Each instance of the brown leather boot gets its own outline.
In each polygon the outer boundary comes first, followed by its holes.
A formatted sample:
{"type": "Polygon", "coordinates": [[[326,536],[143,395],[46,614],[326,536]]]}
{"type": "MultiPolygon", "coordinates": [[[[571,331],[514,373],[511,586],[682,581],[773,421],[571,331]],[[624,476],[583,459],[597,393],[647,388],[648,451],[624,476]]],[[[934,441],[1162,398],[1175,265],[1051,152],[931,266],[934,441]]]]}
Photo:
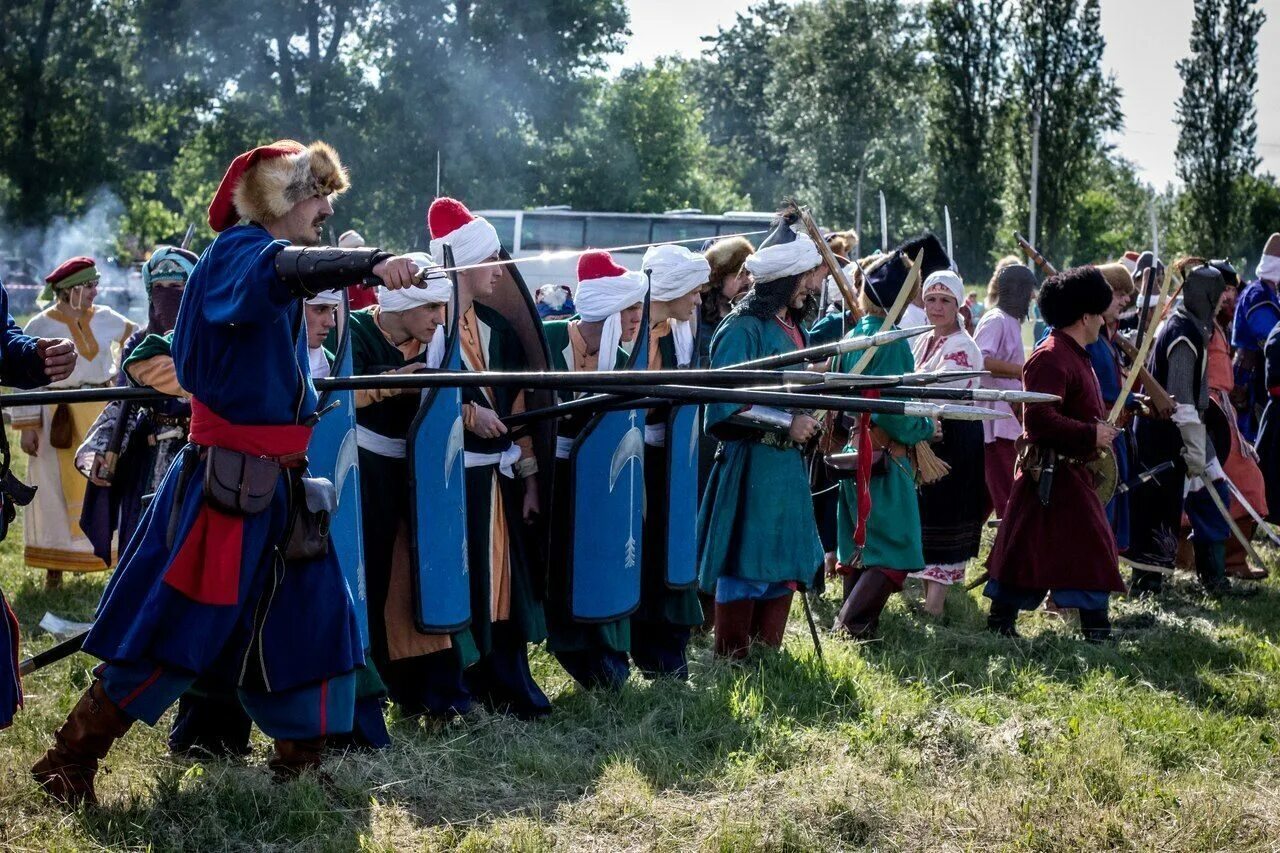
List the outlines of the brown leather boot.
{"type": "Polygon", "coordinates": [[[751,635],[752,641],[771,648],[779,648],[782,644],[794,593],[788,593],[782,596],[757,602],[752,616],[751,635]]]}
{"type": "Polygon", "coordinates": [[[741,659],[746,657],[749,651],[751,639],[751,625],[756,602],[748,599],[723,603],[717,601],[714,606],[715,631],[714,642],[714,656],[734,659],[741,659]]]}
{"type": "Polygon", "coordinates": [[[835,629],[846,631],[853,639],[866,640],[874,639],[882,609],[897,588],[883,572],[872,569],[864,569],[856,580],[837,617],[835,629]]]}
{"type": "Polygon", "coordinates": [[[275,740],[273,753],[268,762],[268,767],[272,770],[277,781],[283,782],[295,779],[305,771],[317,771],[322,763],[326,736],[320,736],[303,740],[275,740]]]}
{"type": "Polygon", "coordinates": [[[105,756],[113,743],[127,732],[133,722],[108,698],[99,681],[95,680],[75,706],[65,722],[55,734],[55,743],[32,768],[32,775],[49,796],[65,804],[97,803],[94,781],[100,759],[105,756]]]}

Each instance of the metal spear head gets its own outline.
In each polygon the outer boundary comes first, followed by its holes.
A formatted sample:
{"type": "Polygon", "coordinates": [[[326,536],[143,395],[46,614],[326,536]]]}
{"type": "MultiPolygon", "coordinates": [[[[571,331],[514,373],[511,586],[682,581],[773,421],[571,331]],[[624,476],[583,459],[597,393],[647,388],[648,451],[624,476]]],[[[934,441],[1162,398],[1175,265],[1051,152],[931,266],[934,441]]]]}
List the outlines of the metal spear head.
{"type": "Polygon", "coordinates": [[[838,342],[837,355],[853,352],[862,351],[875,347],[881,347],[899,340],[913,338],[932,331],[934,327],[926,325],[884,331],[869,336],[843,339],[838,342]]]}
{"type": "Polygon", "coordinates": [[[897,377],[897,385],[912,387],[928,386],[940,382],[944,382],[974,378],[981,378],[989,376],[989,372],[984,370],[976,370],[972,371],[946,371],[903,374],[897,377]]]}
{"type": "Polygon", "coordinates": [[[997,401],[1009,403],[1033,404],[1042,403],[1059,403],[1062,399],[1057,395],[1035,392],[1016,390],[984,389],[973,389],[971,392],[973,401],[997,401]]]}
{"type": "Polygon", "coordinates": [[[1012,417],[1012,413],[999,412],[988,408],[966,405],[946,404],[935,407],[942,411],[934,416],[946,420],[977,421],[993,421],[1012,417]]]}

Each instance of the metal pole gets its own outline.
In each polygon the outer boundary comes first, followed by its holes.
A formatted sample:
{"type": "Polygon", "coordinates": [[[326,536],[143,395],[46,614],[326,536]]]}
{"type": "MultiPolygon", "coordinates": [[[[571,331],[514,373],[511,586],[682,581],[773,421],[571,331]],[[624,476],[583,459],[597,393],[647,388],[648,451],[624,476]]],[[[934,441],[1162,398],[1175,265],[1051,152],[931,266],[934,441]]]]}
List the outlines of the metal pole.
{"type": "MultiPolygon", "coordinates": [[[[1039,158],[1039,145],[1041,122],[1041,114],[1038,106],[1033,109],[1032,121],[1031,161],[1029,215],[1029,232],[1030,242],[1034,244],[1038,243],[1037,222],[1039,158]]],[[[1034,261],[1029,259],[1028,266],[1034,268],[1034,261]]]]}

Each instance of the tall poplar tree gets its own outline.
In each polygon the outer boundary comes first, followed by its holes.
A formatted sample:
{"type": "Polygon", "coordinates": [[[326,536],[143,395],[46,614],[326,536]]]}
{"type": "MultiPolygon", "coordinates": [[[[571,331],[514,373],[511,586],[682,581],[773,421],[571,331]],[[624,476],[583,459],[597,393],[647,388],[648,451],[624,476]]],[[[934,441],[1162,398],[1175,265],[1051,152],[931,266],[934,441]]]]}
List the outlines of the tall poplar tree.
{"type": "Polygon", "coordinates": [[[1260,163],[1255,151],[1257,131],[1255,97],[1257,86],[1257,36],[1265,17],[1255,0],[1195,0],[1191,38],[1191,55],[1176,64],[1183,81],[1183,92],[1177,103],[1177,120],[1180,130],[1175,154],[1179,176],[1186,184],[1183,210],[1189,234],[1199,253],[1220,257],[1242,250],[1243,231],[1249,219],[1247,180],[1260,163]]]}

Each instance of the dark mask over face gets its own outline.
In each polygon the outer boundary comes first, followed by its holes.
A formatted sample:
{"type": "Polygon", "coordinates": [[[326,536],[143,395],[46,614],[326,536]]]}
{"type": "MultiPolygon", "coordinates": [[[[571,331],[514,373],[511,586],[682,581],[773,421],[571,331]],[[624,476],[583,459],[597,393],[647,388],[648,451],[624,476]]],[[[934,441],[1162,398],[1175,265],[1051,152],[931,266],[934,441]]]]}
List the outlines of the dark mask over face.
{"type": "Polygon", "coordinates": [[[1182,291],[1182,310],[1207,334],[1211,328],[1217,309],[1218,302],[1226,286],[1226,282],[1219,270],[1211,266],[1203,265],[1194,269],[1187,275],[1182,291]]]}
{"type": "Polygon", "coordinates": [[[151,333],[162,334],[172,331],[175,327],[181,300],[185,287],[180,285],[162,286],[157,285],[152,288],[149,307],[149,315],[148,328],[151,333]]]}
{"type": "Polygon", "coordinates": [[[1025,266],[1019,264],[1004,267],[998,272],[996,281],[997,291],[997,307],[1007,314],[1020,320],[1025,320],[1029,312],[1030,301],[1036,286],[1035,274],[1025,266]]]}

